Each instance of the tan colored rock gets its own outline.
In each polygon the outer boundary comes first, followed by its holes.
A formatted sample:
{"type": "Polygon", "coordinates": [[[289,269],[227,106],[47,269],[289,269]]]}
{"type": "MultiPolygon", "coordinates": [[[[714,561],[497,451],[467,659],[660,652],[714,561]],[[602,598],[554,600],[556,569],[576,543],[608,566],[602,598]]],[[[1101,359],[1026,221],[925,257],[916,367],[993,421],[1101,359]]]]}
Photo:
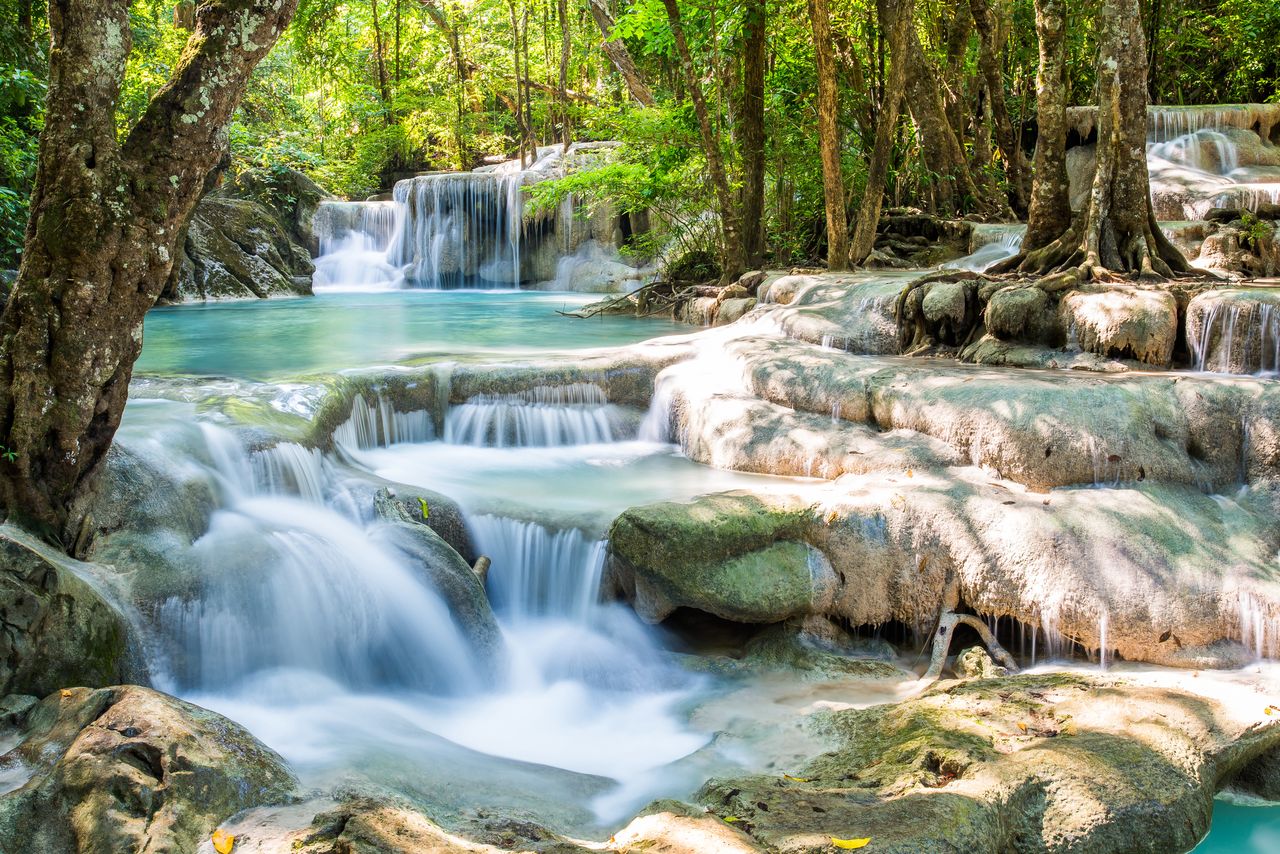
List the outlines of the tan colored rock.
{"type": "Polygon", "coordinates": [[[1170,365],[1178,328],[1177,302],[1169,292],[1124,286],[1110,286],[1102,291],[1078,291],[1067,294],[1062,301],[1063,324],[1084,350],[1106,356],[1129,358],[1162,367],[1170,365]]]}
{"type": "Polygon", "coordinates": [[[29,774],[24,784],[0,798],[0,848],[6,851],[75,852],[79,854],[115,854],[144,851],[165,854],[192,852],[225,819],[247,808],[286,799],[296,783],[280,758],[237,724],[217,714],[138,685],[92,690],[78,687],[53,693],[30,713],[22,741],[0,759],[10,770],[25,769],[29,774]]]}

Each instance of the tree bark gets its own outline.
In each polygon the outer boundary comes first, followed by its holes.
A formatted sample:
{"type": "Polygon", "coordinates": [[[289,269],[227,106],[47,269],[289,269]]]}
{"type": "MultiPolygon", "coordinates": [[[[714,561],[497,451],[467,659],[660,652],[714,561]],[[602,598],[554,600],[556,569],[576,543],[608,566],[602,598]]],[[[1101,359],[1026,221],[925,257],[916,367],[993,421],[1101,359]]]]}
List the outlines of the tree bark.
{"type": "Polygon", "coordinates": [[[702,145],[720,210],[721,228],[721,255],[722,281],[735,281],[745,270],[741,221],[729,183],[726,168],[719,141],[712,129],[706,103],[683,30],[677,0],[663,0],[677,49],[682,75],[698,121],[702,145]]]}
{"type": "Polygon", "coordinates": [[[1037,115],[1038,133],[1034,161],[1033,179],[1028,210],[1028,226],[1022,247],[1024,252],[1040,249],[1053,241],[1070,226],[1071,214],[1065,152],[1066,138],[1066,52],[1065,45],[1066,15],[1065,0],[1035,0],[1036,24],[1039,46],[1039,64],[1037,76],[1037,115]]]}
{"type": "Polygon", "coordinates": [[[964,151],[948,118],[940,85],[941,75],[935,64],[926,56],[915,28],[911,26],[907,35],[907,99],[913,119],[920,133],[922,153],[935,191],[935,206],[946,211],[964,212],[985,208],[985,201],[974,182],[964,151]]]}
{"type": "Polygon", "coordinates": [[[823,172],[823,184],[828,241],[827,262],[829,271],[841,271],[849,268],[849,236],[841,160],[841,149],[838,118],[838,94],[833,41],[827,0],[807,0],[813,32],[817,78],[817,102],[819,141],[823,172]]]}
{"type": "Polygon", "coordinates": [[[874,247],[890,159],[902,101],[905,94],[908,32],[913,22],[913,0],[880,0],[880,25],[890,29],[890,55],[891,65],[886,87],[886,92],[877,123],[875,141],[869,164],[867,181],[858,214],[850,250],[851,261],[856,264],[864,262],[874,247]]]}
{"type": "Polygon", "coordinates": [[[385,50],[377,0],[371,0],[371,4],[376,53],[376,64],[379,92],[383,108],[383,116],[385,124],[390,128],[394,122],[391,107],[391,100],[384,54],[385,50]]]}
{"type": "Polygon", "coordinates": [[[1099,15],[1097,165],[1088,205],[1052,243],[1016,258],[1018,270],[1041,274],[1055,272],[1053,289],[1088,281],[1107,281],[1116,273],[1135,274],[1142,280],[1160,280],[1191,271],[1183,257],[1158,228],[1152,209],[1145,146],[1147,127],[1147,61],[1138,0],[1104,0],[1099,15]]]}
{"type": "Polygon", "coordinates": [[[0,501],[7,518],[71,549],[81,538],[92,490],[123,413],[134,361],[141,350],[143,319],[162,291],[173,267],[177,237],[197,202],[206,180],[227,149],[227,127],[255,66],[276,41],[295,10],[296,0],[210,0],[199,7],[196,29],[171,79],[153,98],[134,129],[118,144],[115,112],[130,46],[128,0],[61,0],[50,5],[50,80],[31,214],[21,268],[0,325],[0,442],[16,456],[0,464],[0,501]]]}
{"type": "Polygon", "coordinates": [[[1029,203],[1029,191],[1025,159],[1017,141],[1009,115],[1004,94],[1004,80],[1001,72],[998,40],[998,28],[988,0],[969,0],[973,20],[979,36],[979,65],[987,91],[997,144],[1004,159],[1012,206],[1019,216],[1026,215],[1029,203]]]}
{"type": "Polygon", "coordinates": [[[742,215],[744,230],[744,251],[747,266],[754,268],[762,264],[765,245],[764,207],[765,203],[765,83],[767,4],[762,0],[758,0],[747,8],[744,30],[743,93],[741,113],[741,143],[743,163],[742,215]]]}
{"type": "Polygon", "coordinates": [[[633,98],[643,106],[653,106],[655,102],[654,96],[640,75],[629,52],[622,40],[613,38],[613,34],[616,24],[607,4],[607,0],[589,0],[590,11],[604,38],[602,49],[611,62],[623,77],[633,98]]]}
{"type": "Polygon", "coordinates": [[[558,0],[557,9],[561,38],[561,45],[559,71],[559,95],[562,128],[561,132],[564,151],[567,152],[572,138],[569,113],[568,82],[569,65],[571,50],[571,33],[567,0],[558,0]]]}

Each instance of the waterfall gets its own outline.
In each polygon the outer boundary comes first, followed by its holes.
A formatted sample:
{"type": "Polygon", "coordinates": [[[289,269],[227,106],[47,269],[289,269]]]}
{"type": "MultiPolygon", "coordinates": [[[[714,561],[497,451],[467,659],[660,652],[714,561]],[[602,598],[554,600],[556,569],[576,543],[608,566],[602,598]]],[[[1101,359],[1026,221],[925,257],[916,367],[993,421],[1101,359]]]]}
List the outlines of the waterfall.
{"type": "Polygon", "coordinates": [[[287,444],[250,454],[229,431],[202,424],[211,476],[219,486],[220,503],[205,534],[191,547],[190,562],[197,576],[191,594],[173,594],[159,603],[155,615],[159,633],[178,646],[168,678],[182,689],[216,690],[263,673],[282,671],[308,672],[351,687],[395,686],[439,693],[471,692],[483,686],[485,672],[442,599],[407,557],[370,535],[371,529],[345,511],[349,501],[325,502],[326,493],[341,491],[317,452],[287,444]]]}
{"type": "Polygon", "coordinates": [[[392,264],[407,269],[409,279],[428,289],[516,287],[521,283],[521,239],[524,228],[522,187],[524,172],[508,173],[465,173],[422,176],[395,185],[395,202],[406,210],[400,230],[387,253],[392,264]]]}
{"type": "Polygon", "coordinates": [[[548,617],[565,618],[577,623],[587,623],[597,603],[606,550],[606,542],[575,528],[554,530],[532,522],[490,515],[477,515],[469,520],[469,529],[475,541],[493,561],[487,586],[495,612],[514,621],[548,617]]]}
{"type": "Polygon", "coordinates": [[[1201,371],[1271,374],[1280,373],[1280,295],[1258,290],[1214,291],[1199,294],[1191,300],[1187,312],[1186,333],[1193,369],[1201,371]]]}
{"type": "Polygon", "coordinates": [[[426,442],[435,437],[430,413],[424,410],[397,412],[391,404],[380,395],[375,398],[375,404],[370,406],[362,395],[357,394],[353,400],[350,417],[334,430],[333,439],[335,446],[348,451],[383,447],[402,442],[426,442]]]}
{"type": "Polygon", "coordinates": [[[402,209],[393,202],[366,202],[362,203],[325,201],[321,203],[315,218],[315,230],[320,244],[320,255],[315,259],[316,269],[313,286],[318,290],[370,290],[394,288],[403,285],[403,273],[387,261],[386,252],[399,229],[402,209]]]}
{"type": "Polygon", "coordinates": [[[1280,126],[1280,105],[1247,104],[1182,107],[1149,107],[1148,115],[1147,155],[1155,213],[1161,220],[1199,220],[1213,207],[1256,211],[1262,204],[1280,204],[1280,161],[1271,137],[1280,126]]]}
{"type": "Polygon", "coordinates": [[[999,262],[1016,254],[1020,249],[1026,228],[1024,224],[989,224],[975,223],[972,228],[969,247],[970,254],[942,265],[949,269],[961,269],[982,272],[999,262]]]}
{"type": "Polygon", "coordinates": [[[577,383],[563,386],[544,386],[513,394],[475,396],[463,404],[450,407],[445,420],[444,441],[452,444],[505,447],[543,447],[607,443],[616,440],[619,428],[619,414],[617,408],[610,405],[603,389],[591,383],[577,383]]]}

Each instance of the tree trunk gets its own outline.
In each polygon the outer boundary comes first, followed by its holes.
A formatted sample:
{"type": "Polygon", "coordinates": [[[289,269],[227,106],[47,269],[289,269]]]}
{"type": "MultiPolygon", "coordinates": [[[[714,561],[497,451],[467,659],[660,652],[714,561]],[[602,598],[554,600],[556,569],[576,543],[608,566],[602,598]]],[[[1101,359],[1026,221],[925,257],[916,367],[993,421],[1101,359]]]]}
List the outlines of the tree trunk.
{"type": "Polygon", "coordinates": [[[136,126],[118,143],[115,112],[130,46],[128,0],[61,0],[50,5],[50,80],[30,222],[19,276],[0,322],[0,437],[15,458],[0,464],[0,501],[9,520],[24,525],[70,549],[81,539],[91,494],[123,412],[134,362],[142,347],[142,320],[162,291],[173,267],[177,237],[197,202],[206,180],[227,149],[227,127],[254,67],[276,41],[293,13],[297,0],[210,0],[199,7],[196,29],[171,79],[153,98],[136,126]]]}
{"type": "Polygon", "coordinates": [[[562,127],[561,133],[564,150],[567,153],[572,137],[569,114],[568,77],[571,48],[571,32],[568,11],[568,0],[558,0],[557,9],[561,38],[561,46],[559,70],[559,95],[562,127]]]}
{"type": "Polygon", "coordinates": [[[523,110],[523,90],[521,68],[521,44],[519,20],[516,0],[508,0],[513,38],[513,62],[515,86],[514,113],[518,139],[518,155],[522,170],[526,165],[526,142],[528,138],[523,110]]]}
{"type": "Polygon", "coordinates": [[[1019,217],[1026,214],[1029,202],[1029,191],[1025,159],[1018,144],[1009,115],[1004,95],[1004,83],[1001,71],[998,41],[998,28],[988,0],[970,0],[973,20],[979,36],[979,65],[987,91],[997,144],[1005,161],[1012,205],[1019,217]]]}
{"type": "Polygon", "coordinates": [[[762,264],[765,245],[764,205],[765,201],[765,83],[767,4],[762,0],[758,0],[747,9],[744,31],[743,94],[741,129],[743,168],[742,212],[744,231],[744,251],[747,265],[754,268],[762,264]]]}
{"type": "Polygon", "coordinates": [[[1019,270],[1041,274],[1056,270],[1054,289],[1069,287],[1080,282],[1111,279],[1113,273],[1136,274],[1142,280],[1159,280],[1190,271],[1185,259],[1160,231],[1152,210],[1145,147],[1147,127],[1147,62],[1138,0],[1104,0],[1099,15],[1097,165],[1088,205],[1056,240],[1017,259],[1019,270]]]}
{"type": "Polygon", "coordinates": [[[908,32],[912,25],[914,12],[912,0],[880,0],[880,26],[890,28],[891,68],[886,86],[887,90],[877,123],[875,141],[868,169],[868,176],[856,223],[850,251],[851,261],[856,264],[863,263],[873,250],[894,138],[899,118],[900,106],[905,94],[908,32]]]}
{"type": "Polygon", "coordinates": [[[948,119],[940,86],[940,73],[934,63],[927,57],[914,27],[910,27],[907,36],[907,99],[913,119],[920,133],[922,153],[935,191],[934,198],[935,206],[949,213],[971,211],[985,207],[985,200],[975,184],[963,149],[948,119]]]}
{"type": "Polygon", "coordinates": [[[838,95],[834,49],[827,0],[807,0],[813,33],[817,74],[817,102],[819,141],[823,172],[823,184],[828,241],[827,262],[829,271],[841,271],[849,268],[849,236],[841,160],[841,144],[838,120],[838,95]]]}
{"type": "Polygon", "coordinates": [[[1066,15],[1065,0],[1035,0],[1036,24],[1039,46],[1039,64],[1037,76],[1037,115],[1038,133],[1034,161],[1034,169],[1028,213],[1028,227],[1022,246],[1024,253],[1039,249],[1057,239],[1070,225],[1071,214],[1065,152],[1066,138],[1066,52],[1065,43],[1066,15]]]}
{"type": "Polygon", "coordinates": [[[371,0],[372,14],[375,39],[376,57],[376,68],[378,80],[379,93],[383,107],[383,115],[385,124],[390,128],[394,122],[391,106],[391,101],[384,54],[385,51],[377,0],[371,0]]]}
{"type": "Polygon", "coordinates": [[[424,10],[438,29],[445,35],[455,68],[456,80],[455,104],[457,115],[455,130],[455,140],[458,156],[458,169],[465,170],[470,163],[470,155],[466,142],[464,119],[467,104],[470,103],[473,112],[479,111],[480,105],[469,97],[467,87],[470,76],[470,69],[461,47],[461,39],[457,24],[449,20],[443,10],[430,0],[419,0],[424,10]]]}
{"type": "Polygon", "coordinates": [[[633,98],[644,106],[654,106],[655,100],[649,88],[641,77],[625,45],[622,40],[613,38],[615,22],[605,0],[589,0],[590,11],[604,38],[602,49],[611,62],[623,77],[633,98]]]}
{"type": "Polygon", "coordinates": [[[706,103],[683,30],[677,0],[663,0],[677,49],[682,75],[697,117],[702,145],[720,210],[722,239],[721,252],[722,281],[735,281],[745,270],[745,260],[741,221],[729,183],[726,168],[719,141],[712,129],[706,103]]]}
{"type": "Polygon", "coordinates": [[[955,0],[948,6],[948,19],[944,28],[945,46],[945,73],[943,77],[944,102],[950,126],[957,138],[963,141],[966,131],[966,76],[965,72],[969,41],[975,24],[968,6],[969,0],[955,0]]]}

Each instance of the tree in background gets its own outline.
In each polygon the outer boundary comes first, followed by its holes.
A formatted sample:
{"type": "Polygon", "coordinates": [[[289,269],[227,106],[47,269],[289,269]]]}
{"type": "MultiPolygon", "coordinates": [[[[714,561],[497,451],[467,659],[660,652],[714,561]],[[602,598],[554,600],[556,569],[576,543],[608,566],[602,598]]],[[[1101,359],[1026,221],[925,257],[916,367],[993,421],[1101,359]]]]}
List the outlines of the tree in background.
{"type": "Polygon", "coordinates": [[[0,432],[12,456],[0,471],[0,500],[6,516],[72,548],[78,540],[86,502],[123,414],[133,364],[142,348],[142,319],[160,295],[174,262],[177,237],[227,148],[227,127],[255,66],[272,47],[294,11],[295,0],[211,0],[200,7],[195,30],[170,78],[126,135],[118,134],[117,114],[131,42],[128,0],[66,0],[50,5],[49,91],[25,246],[17,281],[0,320],[0,432]]]}

